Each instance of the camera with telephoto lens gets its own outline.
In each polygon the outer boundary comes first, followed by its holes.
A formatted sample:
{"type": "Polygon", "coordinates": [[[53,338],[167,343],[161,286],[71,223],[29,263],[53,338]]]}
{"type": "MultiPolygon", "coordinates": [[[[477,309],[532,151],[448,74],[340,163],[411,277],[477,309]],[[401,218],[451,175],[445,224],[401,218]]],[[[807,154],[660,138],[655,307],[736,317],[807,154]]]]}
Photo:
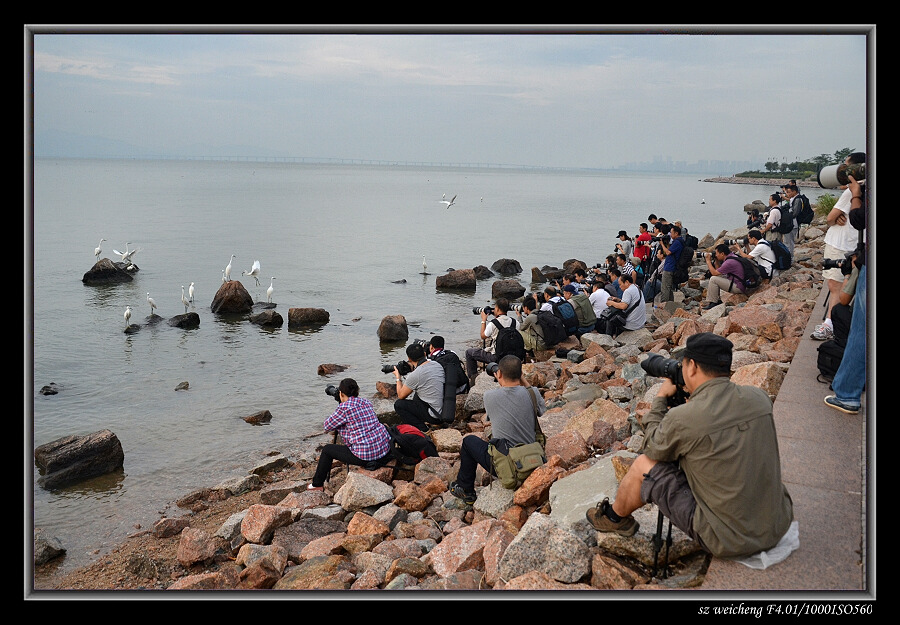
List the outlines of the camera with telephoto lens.
{"type": "Polygon", "coordinates": [[[511,310],[516,312],[517,313],[521,313],[523,310],[523,305],[520,303],[515,303],[510,306],[511,310]]]}
{"type": "Polygon", "coordinates": [[[665,377],[672,381],[678,388],[674,396],[668,398],[667,403],[670,407],[685,403],[688,395],[684,388],[685,381],[684,381],[681,362],[673,359],[666,358],[658,354],[650,354],[647,358],[640,363],[642,368],[650,375],[654,377],[665,377]]]}
{"type": "Polygon", "coordinates": [[[398,373],[402,376],[408,375],[412,370],[410,365],[406,360],[401,360],[395,365],[386,365],[382,366],[382,373],[393,373],[395,366],[397,369],[398,373]]]}
{"type": "Polygon", "coordinates": [[[848,176],[852,176],[858,183],[866,179],[866,163],[861,163],[849,164],[843,163],[838,165],[833,165],[822,168],[818,173],[817,178],[820,187],[825,188],[836,188],[849,184],[849,180],[848,176]]]}
{"type": "Polygon", "coordinates": [[[482,307],[477,307],[473,308],[473,314],[479,315],[483,312],[488,315],[492,315],[494,312],[493,306],[486,306],[482,307]]]}
{"type": "Polygon", "coordinates": [[[495,362],[490,362],[492,363],[487,363],[485,367],[485,371],[494,379],[496,373],[499,368],[499,364],[495,362]]]}
{"type": "Polygon", "coordinates": [[[852,257],[857,253],[855,250],[845,254],[844,259],[825,259],[823,262],[823,269],[826,270],[835,268],[839,268],[844,276],[850,275],[853,266],[852,257]]]}
{"type": "Polygon", "coordinates": [[[340,404],[340,393],[338,387],[334,385],[328,385],[325,390],[326,394],[333,397],[340,404]]]}
{"type": "Polygon", "coordinates": [[[745,237],[741,239],[724,239],[724,243],[729,246],[734,245],[744,246],[748,245],[749,241],[748,237],[745,237]]]}
{"type": "Polygon", "coordinates": [[[596,269],[599,270],[604,271],[608,270],[609,266],[608,263],[603,262],[605,263],[598,263],[593,266],[592,269],[596,269]]]}
{"type": "Polygon", "coordinates": [[[412,343],[422,346],[424,351],[425,351],[426,355],[430,352],[431,348],[431,342],[425,339],[415,339],[412,343]]]}

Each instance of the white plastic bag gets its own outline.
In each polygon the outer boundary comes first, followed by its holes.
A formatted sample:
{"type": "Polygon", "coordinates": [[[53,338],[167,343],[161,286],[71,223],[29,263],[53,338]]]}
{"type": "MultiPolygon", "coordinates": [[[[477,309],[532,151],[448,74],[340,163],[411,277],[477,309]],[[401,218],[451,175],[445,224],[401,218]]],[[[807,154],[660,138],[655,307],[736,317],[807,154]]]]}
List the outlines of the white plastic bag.
{"type": "Polygon", "coordinates": [[[765,569],[784,560],[795,550],[799,547],[799,526],[797,521],[793,521],[790,525],[788,530],[785,534],[774,547],[767,551],[763,551],[743,559],[735,560],[752,569],[765,569]]]}

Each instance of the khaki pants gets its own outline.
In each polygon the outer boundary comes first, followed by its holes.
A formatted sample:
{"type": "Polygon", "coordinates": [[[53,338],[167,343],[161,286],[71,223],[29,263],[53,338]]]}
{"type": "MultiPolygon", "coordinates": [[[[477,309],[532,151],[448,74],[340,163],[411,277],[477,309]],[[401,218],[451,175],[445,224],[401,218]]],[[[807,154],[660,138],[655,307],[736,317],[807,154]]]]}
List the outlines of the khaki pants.
{"type": "Polygon", "coordinates": [[[720,292],[723,290],[730,293],[741,292],[738,286],[732,283],[732,279],[730,277],[722,276],[712,276],[709,280],[707,288],[707,301],[714,302],[720,301],[720,292]]]}

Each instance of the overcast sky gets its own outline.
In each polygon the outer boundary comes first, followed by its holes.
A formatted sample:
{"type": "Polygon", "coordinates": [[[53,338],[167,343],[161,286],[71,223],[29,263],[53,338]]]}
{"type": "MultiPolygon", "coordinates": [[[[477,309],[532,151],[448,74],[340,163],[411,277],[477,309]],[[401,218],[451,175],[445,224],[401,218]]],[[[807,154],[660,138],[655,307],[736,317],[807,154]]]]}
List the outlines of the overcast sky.
{"type": "Polygon", "coordinates": [[[156,33],[45,34],[41,26],[33,26],[34,133],[70,133],[124,142],[158,153],[189,155],[232,153],[459,163],[468,162],[601,168],[662,157],[691,162],[703,160],[801,160],[846,147],[866,149],[867,97],[867,64],[871,63],[864,31],[737,33],[721,29],[714,34],[497,34],[360,32],[353,34],[291,33],[160,34],[156,33]]]}

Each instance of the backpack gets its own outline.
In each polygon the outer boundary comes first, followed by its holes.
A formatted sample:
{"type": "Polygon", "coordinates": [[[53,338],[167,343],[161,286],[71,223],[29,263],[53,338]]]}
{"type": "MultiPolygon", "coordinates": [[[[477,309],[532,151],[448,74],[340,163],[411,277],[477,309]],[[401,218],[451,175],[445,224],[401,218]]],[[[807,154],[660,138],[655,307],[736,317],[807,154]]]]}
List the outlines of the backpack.
{"type": "Polygon", "coordinates": [[[841,362],[845,347],[841,346],[839,342],[833,339],[829,339],[821,343],[817,349],[817,365],[819,372],[817,380],[824,383],[833,381],[833,379],[841,362]]]}
{"type": "Polygon", "coordinates": [[[695,236],[688,234],[684,234],[684,243],[685,247],[689,247],[696,250],[699,245],[699,239],[695,236]]]}
{"type": "Polygon", "coordinates": [[[387,428],[393,444],[392,451],[388,454],[400,464],[409,465],[416,464],[427,457],[437,457],[438,453],[435,444],[417,428],[407,424],[400,424],[387,428]]]}
{"type": "Polygon", "coordinates": [[[681,284],[687,281],[689,276],[688,271],[689,268],[693,263],[695,252],[694,248],[685,246],[675,264],[675,269],[673,273],[673,280],[675,284],[681,284]]]}
{"type": "Polygon", "coordinates": [[[774,228],[775,232],[785,234],[792,232],[793,228],[793,219],[792,213],[789,208],[783,208],[779,208],[781,217],[780,220],[779,225],[774,228]]]}
{"type": "Polygon", "coordinates": [[[431,358],[442,366],[445,374],[444,391],[444,396],[440,418],[443,423],[451,423],[455,420],[456,412],[456,395],[467,392],[469,388],[468,377],[459,358],[454,352],[443,350],[431,358]]]}
{"type": "Polygon", "coordinates": [[[551,303],[552,311],[562,322],[567,335],[573,335],[578,325],[578,321],[573,305],[567,301],[564,300],[551,303]]]}
{"type": "Polygon", "coordinates": [[[798,224],[810,224],[815,216],[809,200],[805,195],[802,194],[797,197],[799,197],[801,201],[801,208],[798,215],[796,217],[798,224]]]}
{"type": "Polygon", "coordinates": [[[761,240],[760,243],[764,243],[771,246],[775,256],[775,263],[773,264],[773,268],[779,270],[785,270],[790,268],[792,264],[792,256],[786,245],[780,241],[771,242],[769,241],[761,240]]]}
{"type": "Polygon", "coordinates": [[[542,330],[544,343],[547,348],[554,346],[566,339],[568,335],[565,327],[561,319],[551,312],[539,310],[535,313],[539,322],[538,323],[542,330]]]}
{"type": "MultiPolygon", "coordinates": [[[[744,276],[742,283],[745,290],[753,289],[759,286],[762,278],[759,268],[755,262],[741,256],[735,254],[734,257],[742,265],[744,276]]],[[[736,279],[732,276],[732,283],[736,279]]]]}
{"type": "Polygon", "coordinates": [[[520,332],[516,328],[516,321],[512,319],[509,327],[503,327],[501,323],[495,317],[492,321],[497,328],[498,332],[494,342],[494,352],[497,362],[506,355],[514,355],[524,362],[526,358],[526,352],[523,338],[520,332]]]}

